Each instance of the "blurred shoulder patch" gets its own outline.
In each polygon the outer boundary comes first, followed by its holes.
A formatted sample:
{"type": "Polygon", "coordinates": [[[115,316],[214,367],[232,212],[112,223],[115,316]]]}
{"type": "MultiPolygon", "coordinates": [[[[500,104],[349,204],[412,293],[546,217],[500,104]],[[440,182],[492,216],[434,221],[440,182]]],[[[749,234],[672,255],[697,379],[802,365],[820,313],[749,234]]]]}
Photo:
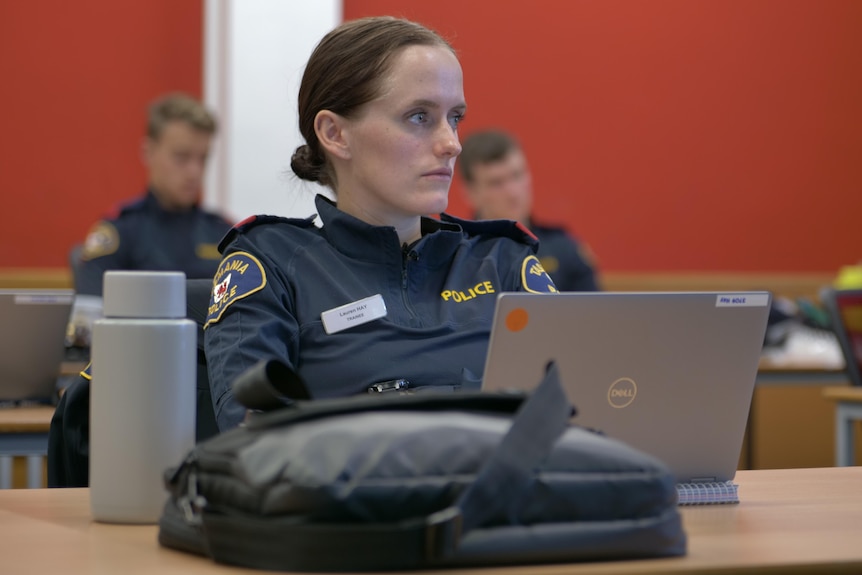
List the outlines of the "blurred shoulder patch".
{"type": "Polygon", "coordinates": [[[227,308],[235,302],[251,295],[263,289],[266,284],[266,274],[259,260],[249,253],[240,251],[229,254],[222,261],[214,277],[213,285],[205,328],[219,321],[227,308]]]}
{"type": "Polygon", "coordinates": [[[120,242],[119,233],[114,225],[106,221],[100,221],[91,228],[84,243],[81,256],[83,260],[91,260],[100,257],[112,254],[119,248],[120,242]]]}
{"type": "Polygon", "coordinates": [[[221,255],[218,249],[218,244],[202,243],[196,246],[195,251],[196,255],[199,259],[212,260],[216,260],[221,258],[221,255]]]}
{"type": "Polygon", "coordinates": [[[559,268],[559,260],[554,256],[544,256],[540,258],[540,262],[545,271],[549,273],[555,273],[559,268]]]}
{"type": "Polygon", "coordinates": [[[522,286],[527,292],[536,293],[557,293],[557,290],[552,280],[536,256],[530,255],[525,258],[522,264],[521,273],[521,280],[522,286]]]}

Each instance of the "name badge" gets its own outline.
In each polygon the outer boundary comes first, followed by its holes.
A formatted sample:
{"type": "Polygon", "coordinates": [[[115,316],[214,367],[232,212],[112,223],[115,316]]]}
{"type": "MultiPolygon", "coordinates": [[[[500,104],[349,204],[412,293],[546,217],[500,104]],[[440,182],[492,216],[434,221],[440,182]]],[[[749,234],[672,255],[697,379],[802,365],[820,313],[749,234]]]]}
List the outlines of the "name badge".
{"type": "Polygon", "coordinates": [[[380,293],[324,312],[321,317],[325,332],[331,334],[339,332],[387,316],[386,305],[380,293]]]}

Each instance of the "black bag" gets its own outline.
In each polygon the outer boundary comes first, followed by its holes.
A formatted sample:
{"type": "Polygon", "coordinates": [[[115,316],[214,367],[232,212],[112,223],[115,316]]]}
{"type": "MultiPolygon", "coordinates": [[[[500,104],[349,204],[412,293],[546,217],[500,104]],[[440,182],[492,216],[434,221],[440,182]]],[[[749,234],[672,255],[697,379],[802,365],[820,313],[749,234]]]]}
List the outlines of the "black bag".
{"type": "MultiPolygon", "coordinates": [[[[686,539],[678,510],[674,478],[667,468],[654,458],[617,441],[569,423],[572,412],[553,365],[533,395],[473,393],[431,394],[379,394],[374,396],[302,402],[251,418],[247,424],[197,445],[179,467],[165,474],[170,496],[160,521],[159,542],[164,546],[209,556],[218,562],[272,570],[321,571],[396,570],[451,566],[561,562],[685,555],[686,539]]],[[[271,375],[274,371],[272,364],[257,372],[271,375]]]]}

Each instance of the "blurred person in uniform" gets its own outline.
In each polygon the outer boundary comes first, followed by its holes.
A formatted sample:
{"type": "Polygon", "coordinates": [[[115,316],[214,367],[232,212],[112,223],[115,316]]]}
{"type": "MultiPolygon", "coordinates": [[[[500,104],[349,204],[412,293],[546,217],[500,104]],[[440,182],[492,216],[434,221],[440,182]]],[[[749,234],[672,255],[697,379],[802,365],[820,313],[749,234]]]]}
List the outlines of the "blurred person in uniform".
{"type": "Polygon", "coordinates": [[[177,93],[164,96],[150,104],[146,136],[143,143],[142,157],[148,172],[148,186],[144,195],[121,206],[116,212],[93,225],[78,253],[73,254],[73,273],[76,293],[102,296],[102,275],[108,270],[183,271],[188,278],[213,278],[221,258],[217,248],[219,242],[232,225],[220,215],[203,209],[199,205],[202,184],[211,144],[217,128],[216,118],[200,102],[186,95],[177,93]]]}
{"type": "Polygon", "coordinates": [[[561,227],[540,224],[532,219],[532,182],[527,160],[520,145],[514,137],[502,131],[489,130],[472,133],[463,143],[463,150],[458,161],[459,169],[475,219],[486,220],[506,219],[518,221],[529,229],[539,240],[538,257],[559,291],[598,291],[600,287],[595,266],[589,249],[561,227]]]}
{"type": "Polygon", "coordinates": [[[474,222],[441,214],[440,219],[425,216],[445,211],[456,158],[461,151],[458,129],[466,110],[461,66],[452,47],[436,33],[416,23],[386,16],[346,22],[325,36],[313,51],[303,74],[298,97],[299,128],[305,142],[294,153],[290,165],[297,177],[329,187],[337,201],[318,195],[314,201],[323,227],[314,226],[315,215],[305,219],[255,216],[235,226],[219,247],[225,256],[215,277],[205,329],[205,346],[214,411],[221,431],[242,423],[246,410],[233,395],[232,381],[263,360],[279,360],[295,371],[313,399],[382,392],[388,389],[479,389],[498,292],[508,291],[555,292],[554,285],[536,257],[537,240],[514,221],[474,222]]]}

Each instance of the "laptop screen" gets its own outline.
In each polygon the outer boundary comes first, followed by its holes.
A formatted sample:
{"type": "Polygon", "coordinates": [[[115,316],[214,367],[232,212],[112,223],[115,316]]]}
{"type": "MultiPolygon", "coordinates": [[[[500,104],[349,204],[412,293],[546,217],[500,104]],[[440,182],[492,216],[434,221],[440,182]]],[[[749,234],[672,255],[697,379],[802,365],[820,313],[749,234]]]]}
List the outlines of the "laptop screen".
{"type": "Polygon", "coordinates": [[[51,401],[55,394],[55,387],[64,353],[66,332],[74,299],[72,290],[0,290],[0,381],[0,401],[34,400],[39,401],[51,401]]]}

